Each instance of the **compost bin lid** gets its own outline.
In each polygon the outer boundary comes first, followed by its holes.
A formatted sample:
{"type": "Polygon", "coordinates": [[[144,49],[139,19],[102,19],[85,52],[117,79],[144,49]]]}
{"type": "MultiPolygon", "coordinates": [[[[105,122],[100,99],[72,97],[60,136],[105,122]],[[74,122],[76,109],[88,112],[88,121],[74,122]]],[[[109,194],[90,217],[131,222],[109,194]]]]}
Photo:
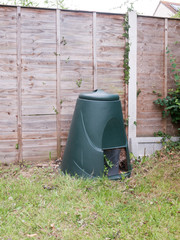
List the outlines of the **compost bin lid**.
{"type": "Polygon", "coordinates": [[[102,101],[112,101],[119,100],[119,96],[116,94],[111,94],[107,93],[100,89],[96,89],[98,90],[94,90],[93,92],[83,93],[82,92],[79,96],[80,99],[95,100],[102,101]]]}

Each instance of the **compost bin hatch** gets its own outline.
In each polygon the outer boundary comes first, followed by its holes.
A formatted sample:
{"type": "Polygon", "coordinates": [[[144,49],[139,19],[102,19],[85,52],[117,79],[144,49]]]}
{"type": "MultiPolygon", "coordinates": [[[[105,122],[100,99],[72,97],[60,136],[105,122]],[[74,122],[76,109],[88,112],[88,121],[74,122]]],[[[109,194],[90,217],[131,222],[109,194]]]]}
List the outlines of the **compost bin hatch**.
{"type": "Polygon", "coordinates": [[[127,173],[128,171],[127,159],[126,150],[125,148],[118,148],[114,149],[110,149],[104,150],[104,159],[105,169],[107,170],[106,175],[107,173],[108,177],[115,176],[116,174],[116,176],[123,173],[127,173]]]}
{"type": "Polygon", "coordinates": [[[78,98],[76,104],[68,138],[64,154],[61,168],[63,172],[66,172],[72,175],[76,175],[87,177],[96,177],[104,175],[104,170],[108,169],[108,178],[115,179],[121,178],[121,173],[125,171],[127,176],[130,176],[131,169],[128,148],[123,119],[121,104],[118,94],[110,94],[100,90],[96,90],[88,93],[81,93],[78,98]],[[126,161],[121,159],[123,154],[126,155],[126,161]],[[107,162],[111,163],[111,167],[108,168],[107,162]]]}

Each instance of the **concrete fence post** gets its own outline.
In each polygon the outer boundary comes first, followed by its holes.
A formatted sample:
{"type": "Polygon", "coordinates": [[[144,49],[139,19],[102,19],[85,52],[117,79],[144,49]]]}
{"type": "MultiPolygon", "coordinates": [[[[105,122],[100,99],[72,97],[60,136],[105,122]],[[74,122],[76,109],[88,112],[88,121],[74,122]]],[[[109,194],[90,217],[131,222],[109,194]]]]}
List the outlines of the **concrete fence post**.
{"type": "Polygon", "coordinates": [[[132,11],[133,12],[129,12],[129,27],[130,25],[129,32],[129,39],[130,47],[129,58],[130,76],[128,88],[128,115],[129,119],[128,132],[128,139],[130,150],[131,152],[132,150],[135,155],[137,150],[137,145],[133,143],[133,147],[132,144],[132,140],[136,138],[136,132],[137,112],[137,15],[136,13],[132,11]]]}

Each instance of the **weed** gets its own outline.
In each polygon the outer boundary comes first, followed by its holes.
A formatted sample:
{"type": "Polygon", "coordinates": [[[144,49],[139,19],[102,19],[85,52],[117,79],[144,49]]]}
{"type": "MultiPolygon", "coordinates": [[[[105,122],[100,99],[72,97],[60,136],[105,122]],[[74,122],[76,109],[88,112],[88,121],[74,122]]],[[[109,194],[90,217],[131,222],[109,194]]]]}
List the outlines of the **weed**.
{"type": "Polygon", "coordinates": [[[159,97],[162,97],[162,93],[158,92],[154,90],[151,92],[159,97]]]}
{"type": "Polygon", "coordinates": [[[54,53],[55,56],[59,56],[61,55],[55,52],[54,53]]]}
{"type": "Polygon", "coordinates": [[[65,62],[66,63],[68,63],[70,59],[70,57],[68,57],[65,62]]]}
{"type": "Polygon", "coordinates": [[[137,92],[137,97],[140,95],[141,91],[141,89],[138,89],[137,92]]]}
{"type": "Polygon", "coordinates": [[[133,155],[135,154],[131,153],[130,152],[130,157],[131,161],[133,161],[135,166],[138,167],[140,167],[149,160],[149,156],[144,156],[140,157],[140,156],[137,157],[133,155]]]}
{"type": "Polygon", "coordinates": [[[109,158],[108,160],[108,158],[104,153],[104,163],[105,161],[104,168],[104,175],[107,176],[108,174],[109,169],[113,167],[113,164],[109,158]]]}
{"type": "Polygon", "coordinates": [[[121,175],[121,180],[124,181],[125,181],[126,177],[125,178],[125,173],[122,172],[121,175]]]}
{"type": "Polygon", "coordinates": [[[51,152],[49,152],[49,161],[51,161],[51,152]]]}
{"type": "Polygon", "coordinates": [[[61,42],[59,42],[65,46],[67,43],[66,39],[64,37],[63,35],[61,42]]]}
{"type": "Polygon", "coordinates": [[[134,121],[134,125],[137,126],[137,121],[134,121]]]}
{"type": "Polygon", "coordinates": [[[53,105],[53,110],[56,114],[57,115],[59,113],[55,107],[53,105]]]}
{"type": "Polygon", "coordinates": [[[163,144],[164,149],[166,152],[167,153],[168,153],[174,150],[180,150],[180,139],[177,141],[173,141],[171,140],[171,136],[161,131],[157,131],[159,132],[155,132],[154,135],[156,137],[162,137],[161,140],[162,146],[163,144]]]}
{"type": "Polygon", "coordinates": [[[82,82],[82,78],[76,80],[76,84],[80,89],[82,82]]]}
{"type": "Polygon", "coordinates": [[[129,116],[125,119],[124,120],[124,125],[127,126],[129,125],[129,116]]]}

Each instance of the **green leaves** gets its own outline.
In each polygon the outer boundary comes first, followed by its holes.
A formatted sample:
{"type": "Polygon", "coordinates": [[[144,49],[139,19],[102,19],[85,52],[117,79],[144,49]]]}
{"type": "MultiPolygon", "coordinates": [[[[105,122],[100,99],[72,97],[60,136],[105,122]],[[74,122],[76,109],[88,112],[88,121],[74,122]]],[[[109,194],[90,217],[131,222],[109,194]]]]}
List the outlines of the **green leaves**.
{"type": "Polygon", "coordinates": [[[141,92],[141,89],[138,89],[137,92],[137,98],[141,92]]]}
{"type": "Polygon", "coordinates": [[[165,97],[167,98],[160,99],[160,98],[154,101],[154,104],[158,105],[164,108],[164,110],[162,112],[162,117],[164,118],[170,115],[171,115],[172,121],[174,123],[179,123],[180,119],[180,98],[179,94],[175,94],[175,92],[170,96],[165,97]]]}
{"type": "Polygon", "coordinates": [[[53,110],[56,114],[57,115],[59,113],[55,107],[53,105],[53,110]]]}
{"type": "Polygon", "coordinates": [[[51,157],[51,152],[49,152],[49,160],[50,162],[52,158],[51,157]]]}
{"type": "Polygon", "coordinates": [[[177,152],[180,148],[180,140],[179,142],[180,138],[178,141],[173,141],[172,142],[171,137],[170,135],[165,133],[161,131],[157,131],[159,132],[154,132],[154,136],[157,137],[162,137],[161,142],[164,147],[166,153],[168,153],[172,151],[173,150],[177,150],[177,152]]]}
{"type": "MultiPolygon", "coordinates": [[[[180,80],[180,75],[179,77],[178,73],[176,73],[174,75],[175,81],[176,81],[180,80]]],[[[179,71],[178,72],[180,71],[180,68],[179,71]]]]}
{"type": "MultiPolygon", "coordinates": [[[[174,79],[176,87],[176,89],[169,89],[168,91],[168,95],[164,98],[158,98],[158,99],[154,101],[154,104],[158,105],[163,108],[162,113],[162,117],[164,118],[170,115],[171,115],[172,123],[176,123],[176,124],[180,122],[180,69],[178,68],[177,67],[176,59],[168,48],[167,46],[166,51],[166,53],[170,59],[171,67],[172,67],[171,72],[174,73],[174,79]]],[[[154,90],[153,93],[157,94],[154,90]]]]}
{"type": "Polygon", "coordinates": [[[82,82],[82,78],[80,78],[76,80],[76,84],[80,89],[82,82]]]}
{"type": "Polygon", "coordinates": [[[113,167],[113,164],[109,158],[108,160],[108,158],[104,153],[104,163],[105,161],[104,170],[104,175],[106,176],[108,173],[109,169],[113,167]]]}
{"type": "MultiPolygon", "coordinates": [[[[130,69],[129,64],[129,57],[130,45],[128,41],[129,39],[129,29],[130,27],[128,19],[128,11],[127,13],[125,16],[123,25],[124,31],[123,36],[126,40],[124,54],[124,65],[123,63],[124,71],[124,80],[127,85],[129,82],[129,77],[130,79],[129,72],[130,69]]],[[[131,10],[127,10],[129,11],[131,10]]]]}
{"type": "Polygon", "coordinates": [[[137,126],[137,122],[135,121],[134,120],[134,125],[137,126]]]}

